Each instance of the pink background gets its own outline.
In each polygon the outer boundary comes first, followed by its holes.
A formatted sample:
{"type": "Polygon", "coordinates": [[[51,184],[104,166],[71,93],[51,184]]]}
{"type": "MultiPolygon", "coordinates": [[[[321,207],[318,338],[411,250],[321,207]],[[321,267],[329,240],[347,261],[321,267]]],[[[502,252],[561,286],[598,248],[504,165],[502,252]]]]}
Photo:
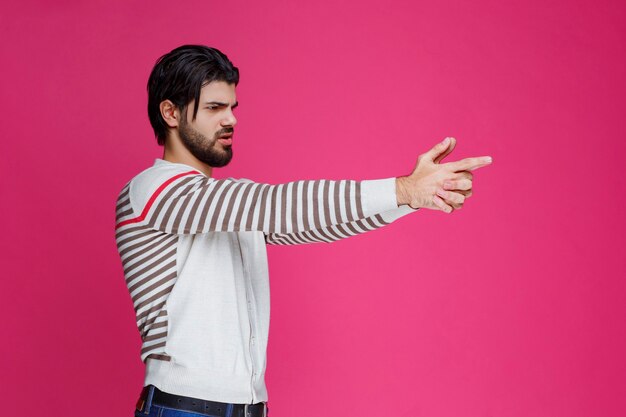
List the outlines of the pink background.
{"type": "Polygon", "coordinates": [[[474,194],[460,211],[450,214],[422,209],[380,230],[333,243],[269,248],[272,302],[267,378],[271,416],[626,416],[626,344],[624,179],[626,66],[626,7],[619,1],[416,1],[203,2],[132,1],[48,2],[20,1],[5,5],[0,20],[2,135],[5,148],[0,157],[3,230],[1,311],[4,318],[1,369],[2,415],[95,416],[131,416],[143,381],[139,336],[114,241],[114,201],[123,184],[162,155],[147,119],[145,84],[156,58],[183,43],[202,43],[222,49],[241,71],[233,161],[215,177],[235,176],[273,183],[302,179],[373,179],[410,174],[418,156],[448,135],[458,138],[457,148],[443,162],[490,154],[495,163],[474,172],[474,194]]]}

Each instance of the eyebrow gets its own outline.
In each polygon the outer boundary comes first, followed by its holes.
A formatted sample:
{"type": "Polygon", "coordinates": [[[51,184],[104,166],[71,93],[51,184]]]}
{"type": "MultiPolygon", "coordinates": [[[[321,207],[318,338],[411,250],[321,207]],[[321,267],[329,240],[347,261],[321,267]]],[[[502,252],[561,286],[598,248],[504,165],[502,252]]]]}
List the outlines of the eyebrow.
{"type": "MultiPolygon", "coordinates": [[[[221,106],[226,106],[229,104],[227,103],[215,101],[210,101],[212,102],[205,102],[204,105],[208,105],[211,104],[221,106]]],[[[236,101],[232,106],[233,109],[237,107],[238,105],[238,100],[237,102],[236,101]]]]}

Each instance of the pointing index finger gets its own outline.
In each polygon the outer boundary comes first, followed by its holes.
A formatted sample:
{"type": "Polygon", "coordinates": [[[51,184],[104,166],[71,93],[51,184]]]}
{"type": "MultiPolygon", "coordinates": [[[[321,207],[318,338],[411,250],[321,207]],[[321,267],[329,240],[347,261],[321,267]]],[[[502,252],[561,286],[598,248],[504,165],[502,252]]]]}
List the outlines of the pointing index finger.
{"type": "Polygon", "coordinates": [[[491,164],[493,161],[490,156],[484,156],[482,157],[475,157],[467,158],[457,161],[448,163],[449,167],[455,172],[464,171],[471,171],[484,166],[491,164]]]}

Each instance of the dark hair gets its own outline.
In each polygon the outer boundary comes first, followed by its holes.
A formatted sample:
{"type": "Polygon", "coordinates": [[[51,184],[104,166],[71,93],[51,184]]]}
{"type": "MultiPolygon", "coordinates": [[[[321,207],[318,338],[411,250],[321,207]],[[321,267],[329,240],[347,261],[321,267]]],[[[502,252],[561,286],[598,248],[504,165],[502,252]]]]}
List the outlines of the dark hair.
{"type": "Polygon", "coordinates": [[[193,120],[195,120],[198,110],[201,88],[212,81],[224,81],[228,83],[237,85],[239,81],[239,71],[225,55],[217,49],[201,45],[183,45],[160,57],[157,61],[150,75],[147,86],[148,96],[148,116],[159,145],[164,145],[168,127],[161,115],[160,108],[160,102],[169,99],[184,115],[188,104],[194,98],[194,105],[193,120]]]}

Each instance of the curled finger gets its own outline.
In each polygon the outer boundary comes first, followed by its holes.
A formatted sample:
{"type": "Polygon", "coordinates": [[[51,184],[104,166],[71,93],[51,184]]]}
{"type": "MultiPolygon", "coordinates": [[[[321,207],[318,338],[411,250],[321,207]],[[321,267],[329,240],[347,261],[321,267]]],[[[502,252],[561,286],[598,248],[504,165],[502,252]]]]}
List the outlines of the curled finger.
{"type": "Polygon", "coordinates": [[[458,190],[451,191],[447,191],[443,189],[437,189],[437,195],[445,201],[449,205],[456,209],[460,208],[465,200],[465,196],[458,190]]]}
{"type": "Polygon", "coordinates": [[[451,213],[453,210],[453,208],[443,201],[439,196],[435,195],[434,197],[433,195],[433,201],[437,207],[438,207],[443,211],[446,213],[451,213]]]}
{"type": "Polygon", "coordinates": [[[462,179],[452,180],[446,180],[443,185],[443,189],[446,190],[455,190],[453,191],[462,190],[467,190],[471,189],[472,185],[472,184],[471,180],[464,178],[460,178],[462,179]]]}

